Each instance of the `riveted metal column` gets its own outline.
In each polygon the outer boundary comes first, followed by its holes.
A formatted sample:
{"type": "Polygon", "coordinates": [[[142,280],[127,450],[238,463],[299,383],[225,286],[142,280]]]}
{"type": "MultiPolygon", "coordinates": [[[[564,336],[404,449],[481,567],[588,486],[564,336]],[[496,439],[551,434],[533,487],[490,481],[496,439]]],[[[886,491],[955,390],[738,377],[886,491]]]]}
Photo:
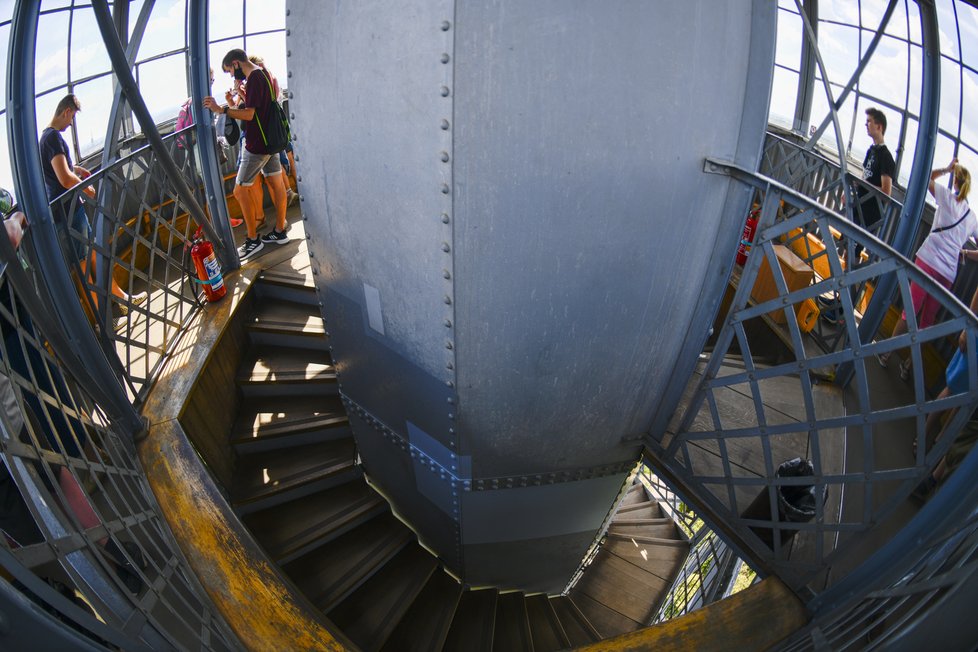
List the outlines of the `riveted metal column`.
{"type": "MultiPolygon", "coordinates": [[[[6,96],[8,137],[12,162],[16,170],[16,189],[19,202],[30,220],[33,245],[42,264],[37,271],[40,282],[48,296],[42,298],[48,309],[42,313],[40,306],[31,311],[44,330],[57,354],[79,378],[89,379],[89,389],[121,432],[136,435],[145,429],[141,418],[130,403],[123,386],[103,352],[84,313],[61,250],[41,171],[42,167],[37,139],[34,82],[36,36],[40,4],[39,0],[28,0],[15,5],[9,46],[6,96]],[[48,321],[48,313],[57,317],[48,321]]],[[[26,298],[29,294],[25,278],[17,289],[26,298]]]]}
{"type": "Polygon", "coordinates": [[[228,216],[223,180],[217,150],[215,126],[209,111],[202,108],[202,99],[210,94],[211,85],[209,72],[208,27],[208,0],[190,0],[189,5],[188,23],[190,39],[189,44],[191,71],[192,99],[194,115],[201,118],[195,120],[196,141],[212,224],[220,239],[225,253],[223,261],[227,272],[237,269],[240,265],[228,216]]]}
{"type": "MultiPolygon", "coordinates": [[[[940,95],[940,39],[936,7],[932,0],[919,2],[921,19],[923,62],[922,68],[920,121],[915,148],[915,154],[902,211],[898,219],[891,247],[908,257],[919,228],[930,178],[938,127],[940,95]]],[[[881,278],[859,327],[860,341],[867,342],[873,339],[891,303],[891,298],[897,286],[897,279],[893,273],[881,278]]],[[[845,383],[852,377],[852,366],[839,370],[838,377],[845,383]]]]}
{"type": "Polygon", "coordinates": [[[92,4],[106,50],[112,64],[116,77],[143,132],[181,201],[188,207],[188,213],[202,227],[206,235],[214,244],[222,264],[226,265],[229,257],[224,244],[205,215],[203,210],[163,142],[158,130],[142,98],[126,59],[126,55],[114,29],[112,17],[106,0],[94,0],[92,4]]]}

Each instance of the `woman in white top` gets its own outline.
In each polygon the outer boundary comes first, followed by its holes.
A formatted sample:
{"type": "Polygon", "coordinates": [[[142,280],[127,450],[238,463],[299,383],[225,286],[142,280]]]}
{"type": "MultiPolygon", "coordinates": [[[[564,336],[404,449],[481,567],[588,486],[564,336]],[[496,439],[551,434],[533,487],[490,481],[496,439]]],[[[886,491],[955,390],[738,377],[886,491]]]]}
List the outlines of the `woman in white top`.
{"type": "MultiPolygon", "coordinates": [[[[978,217],[972,212],[966,200],[969,192],[971,179],[969,171],[953,159],[949,167],[932,170],[928,191],[936,198],[937,208],[930,233],[918,250],[915,259],[916,265],[950,291],[956,275],[959,254],[974,259],[978,256],[978,252],[962,251],[962,247],[969,238],[978,236],[978,217]],[[953,172],[953,191],[942,185],[936,185],[935,180],[947,173],[953,172]]],[[[933,324],[940,304],[916,283],[911,283],[910,288],[913,310],[917,318],[918,328],[923,329],[933,324]]],[[[905,310],[893,333],[894,338],[907,332],[906,315],[905,310]]],[[[908,379],[912,359],[908,357],[901,367],[901,378],[908,379]]],[[[890,353],[879,356],[881,364],[885,367],[890,353]]]]}

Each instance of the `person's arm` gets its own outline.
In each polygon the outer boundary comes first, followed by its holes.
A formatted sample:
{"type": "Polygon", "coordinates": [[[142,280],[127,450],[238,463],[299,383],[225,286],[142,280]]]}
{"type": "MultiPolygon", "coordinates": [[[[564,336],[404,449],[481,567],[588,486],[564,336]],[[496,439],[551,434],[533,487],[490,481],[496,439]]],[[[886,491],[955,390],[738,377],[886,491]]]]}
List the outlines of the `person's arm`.
{"type": "Polygon", "coordinates": [[[220,105],[213,97],[209,96],[204,98],[203,102],[203,106],[214,113],[226,115],[229,118],[248,121],[253,120],[255,112],[253,108],[244,107],[240,108],[234,108],[220,105]]]}
{"type": "Polygon", "coordinates": [[[957,163],[957,159],[953,158],[950,164],[945,168],[941,168],[932,170],[928,187],[928,189],[931,195],[935,197],[935,181],[937,179],[945,174],[952,172],[957,163]]]}
{"type": "Polygon", "coordinates": [[[27,224],[26,216],[23,212],[17,211],[4,220],[4,224],[8,239],[12,247],[16,249],[22,240],[23,234],[27,224]]]}
{"type": "Polygon", "coordinates": [[[892,185],[892,178],[888,175],[881,175],[881,189],[887,196],[891,195],[892,185]]]}
{"type": "MultiPolygon", "coordinates": [[[[52,167],[59,182],[65,189],[69,189],[83,182],[84,178],[75,171],[81,169],[89,177],[88,171],[78,166],[73,170],[68,167],[67,160],[64,154],[57,154],[51,160],[52,167]]],[[[83,189],[84,193],[91,198],[95,198],[95,190],[89,186],[83,189]]]]}

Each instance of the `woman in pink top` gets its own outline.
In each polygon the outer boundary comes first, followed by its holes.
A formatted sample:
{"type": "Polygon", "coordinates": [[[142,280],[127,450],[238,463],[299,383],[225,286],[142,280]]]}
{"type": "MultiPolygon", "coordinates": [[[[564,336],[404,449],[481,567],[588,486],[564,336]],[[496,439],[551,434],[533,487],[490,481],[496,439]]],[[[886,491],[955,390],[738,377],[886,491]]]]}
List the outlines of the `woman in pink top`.
{"type": "MultiPolygon", "coordinates": [[[[978,252],[961,251],[968,238],[978,237],[978,218],[972,213],[966,200],[970,190],[970,173],[954,159],[948,167],[932,170],[929,186],[929,190],[938,203],[930,233],[916,253],[915,264],[949,291],[956,277],[958,257],[962,254],[974,260],[978,252]],[[953,172],[953,190],[934,184],[938,177],[953,172]]],[[[933,324],[940,304],[916,283],[911,283],[910,288],[913,311],[916,316],[918,328],[923,329],[933,324]]],[[[894,338],[908,332],[905,310],[893,333],[894,338]]],[[[905,381],[909,376],[912,357],[901,363],[900,374],[905,381]]],[[[884,353],[878,357],[881,364],[886,366],[890,353],[884,353]]]]}

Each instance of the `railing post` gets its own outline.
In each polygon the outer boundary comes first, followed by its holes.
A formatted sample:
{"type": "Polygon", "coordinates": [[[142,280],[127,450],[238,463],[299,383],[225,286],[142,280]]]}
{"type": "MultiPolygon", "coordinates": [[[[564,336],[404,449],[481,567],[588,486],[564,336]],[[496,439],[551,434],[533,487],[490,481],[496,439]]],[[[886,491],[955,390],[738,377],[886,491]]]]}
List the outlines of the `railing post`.
{"type": "Polygon", "coordinates": [[[210,94],[208,35],[208,10],[209,0],[190,0],[188,18],[193,114],[201,118],[195,120],[196,138],[209,209],[213,220],[213,225],[223,244],[225,271],[232,271],[239,268],[240,264],[228,216],[223,180],[218,159],[215,128],[209,112],[202,108],[202,99],[210,94]]]}
{"type": "MultiPolygon", "coordinates": [[[[915,148],[915,154],[902,211],[897,221],[891,245],[893,249],[908,257],[919,227],[929,184],[938,127],[940,92],[940,64],[939,34],[936,8],[932,1],[919,2],[921,20],[923,55],[920,121],[915,148]]],[[[874,338],[891,304],[892,297],[897,285],[896,274],[889,274],[880,278],[878,286],[859,325],[859,337],[861,342],[869,342],[874,338]]],[[[847,363],[837,369],[837,381],[844,385],[851,380],[853,373],[852,363],[847,363]]]]}
{"type": "MultiPolygon", "coordinates": [[[[90,391],[121,431],[131,436],[137,436],[145,430],[144,422],[130,402],[123,386],[99,344],[84,312],[59,244],[58,237],[41,172],[42,168],[37,138],[34,78],[36,37],[40,4],[39,0],[26,0],[15,5],[8,53],[8,70],[6,94],[8,136],[12,163],[17,172],[15,185],[19,202],[30,220],[32,238],[41,266],[37,273],[46,295],[31,313],[40,321],[46,322],[45,333],[57,354],[66,361],[75,361],[73,372],[88,382],[90,391]]],[[[10,254],[8,242],[3,250],[10,254]]]]}
{"type": "Polygon", "coordinates": [[[106,0],[93,0],[92,5],[103,41],[117,79],[144,134],[181,201],[187,206],[190,215],[214,244],[222,263],[228,260],[229,255],[225,248],[225,242],[218,236],[166,147],[147,108],[127,62],[125,52],[114,29],[112,17],[106,0]]]}

